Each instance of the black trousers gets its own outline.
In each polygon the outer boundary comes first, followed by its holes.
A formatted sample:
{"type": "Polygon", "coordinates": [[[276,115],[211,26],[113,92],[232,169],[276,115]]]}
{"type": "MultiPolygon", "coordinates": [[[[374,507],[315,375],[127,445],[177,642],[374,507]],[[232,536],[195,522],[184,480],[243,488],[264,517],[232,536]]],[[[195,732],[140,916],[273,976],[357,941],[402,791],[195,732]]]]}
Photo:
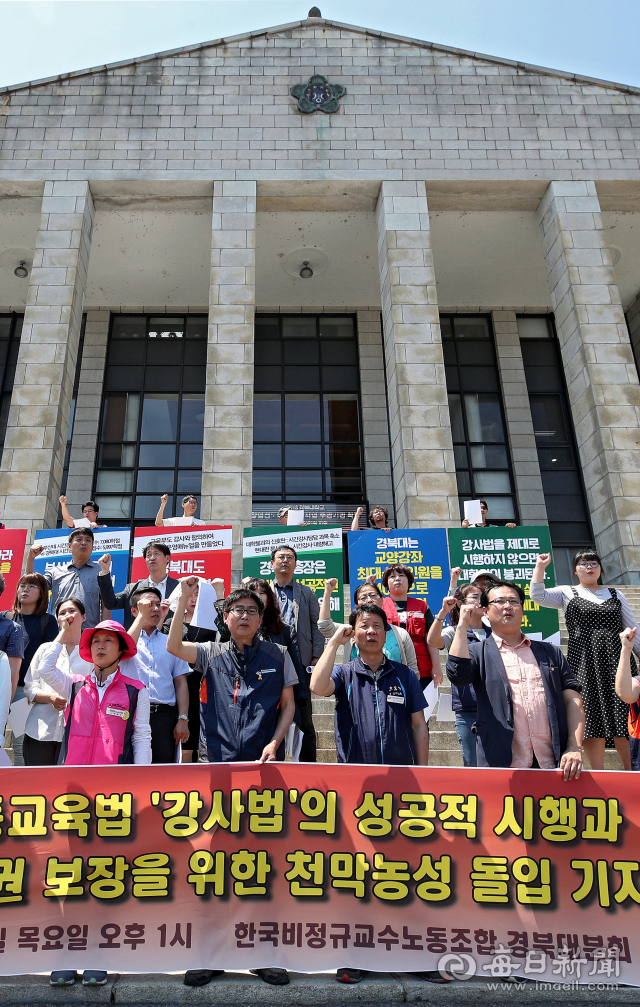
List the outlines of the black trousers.
{"type": "Polygon", "coordinates": [[[25,734],[23,738],[23,755],[25,766],[40,766],[57,765],[59,755],[61,747],[61,742],[47,741],[42,741],[31,737],[25,734]]]}
{"type": "MultiPolygon", "coordinates": [[[[300,727],[303,733],[303,737],[299,759],[300,762],[317,762],[317,738],[312,716],[312,697],[309,687],[309,697],[306,704],[298,707],[300,716],[300,727]]],[[[310,675],[307,675],[308,685],[310,684],[310,675]]]]}
{"type": "Polygon", "coordinates": [[[150,716],[152,763],[175,763],[176,742],[173,734],[178,718],[178,709],[177,705],[160,704],[151,702],[150,707],[150,716]]]}
{"type": "Polygon", "coordinates": [[[189,734],[189,738],[187,742],[183,744],[183,750],[198,753],[200,726],[200,701],[199,694],[202,676],[199,672],[193,671],[187,675],[187,682],[189,694],[189,718],[188,722],[189,734]]]}

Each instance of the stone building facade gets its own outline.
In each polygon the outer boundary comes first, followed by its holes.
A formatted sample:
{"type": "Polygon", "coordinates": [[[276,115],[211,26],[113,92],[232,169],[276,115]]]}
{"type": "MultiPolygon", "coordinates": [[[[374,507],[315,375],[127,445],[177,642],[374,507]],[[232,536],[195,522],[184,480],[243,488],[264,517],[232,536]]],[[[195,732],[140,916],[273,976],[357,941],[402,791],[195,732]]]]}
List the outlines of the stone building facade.
{"type": "Polygon", "coordinates": [[[56,524],[60,488],[65,485],[71,511],[94,494],[111,523],[146,522],[165,481],[173,487],[172,505],[195,478],[201,479],[202,517],[234,524],[236,544],[258,508],[284,500],[385,503],[401,526],[455,525],[463,498],[486,496],[496,519],[551,524],[558,555],[594,538],[611,582],[640,583],[640,386],[632,336],[638,329],[640,275],[640,89],[468,52],[313,17],[291,24],[3,89],[0,110],[0,301],[7,362],[2,387],[4,448],[0,478],[0,509],[5,525],[35,528],[56,524]],[[316,74],[345,89],[335,112],[301,112],[291,89],[316,74]]]}

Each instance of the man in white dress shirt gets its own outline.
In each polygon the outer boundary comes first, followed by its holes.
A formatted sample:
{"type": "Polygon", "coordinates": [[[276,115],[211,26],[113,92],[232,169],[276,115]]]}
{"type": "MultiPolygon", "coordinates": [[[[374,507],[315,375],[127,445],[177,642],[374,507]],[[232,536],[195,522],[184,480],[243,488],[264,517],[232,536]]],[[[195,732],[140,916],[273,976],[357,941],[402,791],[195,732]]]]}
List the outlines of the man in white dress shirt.
{"type": "Polygon", "coordinates": [[[189,494],[185,496],[181,502],[184,515],[171,518],[164,518],[164,510],[168,500],[168,494],[163,494],[161,498],[161,504],[156,516],[155,525],[160,527],[165,526],[186,526],[203,525],[207,522],[194,517],[198,507],[198,499],[193,495],[189,494]]]}
{"type": "MultiPolygon", "coordinates": [[[[189,694],[186,678],[191,670],[186,662],[167,652],[167,636],[161,633],[158,628],[162,615],[160,592],[156,588],[144,586],[134,592],[130,600],[134,619],[129,633],[137,645],[136,670],[137,676],[149,689],[152,763],[174,763],[176,756],[176,747],[179,742],[187,742],[189,735],[188,724],[189,694]]],[[[126,676],[128,661],[122,661],[122,671],[126,676]]]]}

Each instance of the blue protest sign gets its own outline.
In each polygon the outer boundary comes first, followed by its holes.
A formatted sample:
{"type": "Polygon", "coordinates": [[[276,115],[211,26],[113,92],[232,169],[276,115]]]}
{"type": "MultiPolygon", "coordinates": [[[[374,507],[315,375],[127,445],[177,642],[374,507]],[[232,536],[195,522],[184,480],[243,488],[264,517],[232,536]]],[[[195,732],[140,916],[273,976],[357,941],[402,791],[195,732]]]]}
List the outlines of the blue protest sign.
{"type": "MultiPolygon", "coordinates": [[[[116,593],[123,590],[127,582],[130,538],[131,532],[130,528],[94,528],[94,549],[90,558],[96,562],[104,553],[110,553],[112,561],[111,575],[116,593]]],[[[72,560],[68,539],[71,529],[63,529],[41,530],[36,532],[35,540],[38,545],[44,545],[44,550],[34,561],[34,571],[43,574],[54,569],[66,567],[72,560]]],[[[122,623],[123,610],[112,611],[111,618],[122,623]]],[[[96,577],[100,572],[100,568],[96,566],[96,577]]]]}
{"type": "Polygon", "coordinates": [[[411,569],[415,579],[408,596],[424,599],[434,614],[439,611],[443,599],[447,594],[450,581],[450,573],[446,530],[442,528],[430,529],[398,529],[387,533],[376,530],[360,530],[348,533],[349,565],[350,585],[352,606],[354,590],[373,573],[380,588],[387,594],[380,582],[385,568],[390,565],[401,564],[411,569]]]}

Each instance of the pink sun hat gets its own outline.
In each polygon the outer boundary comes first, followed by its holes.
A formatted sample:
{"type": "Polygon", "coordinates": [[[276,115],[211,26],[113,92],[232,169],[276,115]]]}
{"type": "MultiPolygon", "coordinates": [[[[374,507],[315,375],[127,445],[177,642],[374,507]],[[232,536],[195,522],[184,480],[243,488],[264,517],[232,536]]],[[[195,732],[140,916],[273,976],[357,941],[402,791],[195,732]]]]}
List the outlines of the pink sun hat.
{"type": "Polygon", "coordinates": [[[93,636],[98,630],[105,630],[119,634],[122,638],[127,648],[121,656],[120,660],[125,660],[134,656],[137,654],[137,646],[135,642],[122,625],[116,621],[112,620],[106,620],[93,627],[84,630],[80,639],[79,650],[80,657],[87,662],[92,663],[91,649],[91,644],[93,636]]]}

